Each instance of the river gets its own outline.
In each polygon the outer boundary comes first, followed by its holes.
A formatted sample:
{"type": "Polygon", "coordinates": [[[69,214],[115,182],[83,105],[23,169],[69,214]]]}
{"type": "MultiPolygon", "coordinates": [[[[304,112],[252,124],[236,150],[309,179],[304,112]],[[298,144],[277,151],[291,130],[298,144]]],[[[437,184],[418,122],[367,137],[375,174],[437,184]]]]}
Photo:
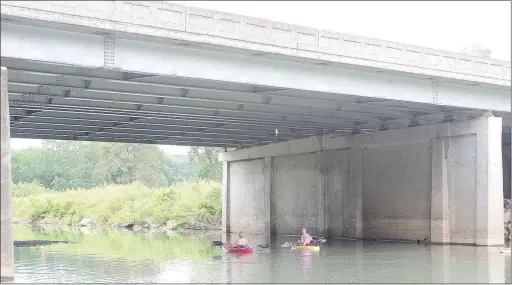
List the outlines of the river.
{"type": "Polygon", "coordinates": [[[328,240],[318,252],[303,252],[280,247],[282,241],[295,241],[297,237],[280,237],[271,241],[265,236],[247,236],[252,244],[272,243],[270,251],[256,248],[252,255],[236,255],[224,252],[218,247],[211,247],[212,240],[229,240],[235,237],[216,233],[200,234],[158,233],[138,233],[119,231],[97,231],[69,229],[46,229],[17,226],[15,230],[15,240],[62,240],[76,242],[72,244],[58,244],[41,247],[15,247],[15,283],[138,283],[151,282],[174,283],[371,283],[511,283],[511,253],[500,253],[500,249],[468,246],[448,246],[368,241],[328,240]]]}

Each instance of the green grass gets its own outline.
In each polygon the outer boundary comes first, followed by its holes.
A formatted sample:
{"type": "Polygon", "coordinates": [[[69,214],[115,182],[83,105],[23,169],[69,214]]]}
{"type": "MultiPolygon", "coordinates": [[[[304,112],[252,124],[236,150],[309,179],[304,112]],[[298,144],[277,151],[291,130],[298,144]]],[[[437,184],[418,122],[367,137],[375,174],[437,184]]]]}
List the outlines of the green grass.
{"type": "Polygon", "coordinates": [[[84,190],[80,189],[62,192],[42,191],[26,196],[14,198],[13,205],[15,219],[23,221],[51,222],[58,222],[63,225],[70,225],[78,222],[85,217],[92,217],[95,225],[120,225],[128,223],[138,223],[145,221],[154,224],[162,225],[170,222],[174,224],[191,223],[200,218],[215,218],[220,216],[221,210],[221,184],[216,182],[198,181],[200,182],[182,182],[167,188],[149,188],[139,183],[135,183],[127,185],[114,185],[84,190]]]}

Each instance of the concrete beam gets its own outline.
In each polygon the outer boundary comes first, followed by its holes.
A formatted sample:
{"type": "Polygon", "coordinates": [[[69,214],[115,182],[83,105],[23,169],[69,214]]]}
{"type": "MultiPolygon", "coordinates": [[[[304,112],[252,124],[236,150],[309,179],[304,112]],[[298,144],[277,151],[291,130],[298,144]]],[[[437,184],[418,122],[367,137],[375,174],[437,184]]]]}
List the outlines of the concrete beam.
{"type": "Polygon", "coordinates": [[[101,32],[153,43],[197,45],[223,50],[230,54],[240,53],[247,55],[253,54],[264,55],[270,53],[282,60],[295,61],[304,64],[349,64],[374,71],[384,71],[407,72],[422,76],[443,77],[510,86],[510,62],[483,59],[475,57],[403,44],[320,30],[204,9],[163,2],[148,2],[140,6],[122,2],[80,2],[74,3],[30,2],[12,2],[4,1],[2,5],[2,19],[25,20],[27,25],[61,29],[74,32],[79,31],[89,34],[101,32]],[[151,13],[152,17],[133,16],[151,13]],[[170,13],[174,20],[168,21],[170,13]]]}
{"type": "MultiPolygon", "coordinates": [[[[210,52],[153,44],[145,42],[124,39],[116,41],[114,68],[125,71],[164,75],[265,86],[280,88],[353,95],[371,98],[386,99],[469,108],[484,109],[510,112],[510,97],[508,87],[496,88],[487,88],[483,86],[469,86],[464,83],[457,84],[438,82],[434,84],[432,80],[385,74],[378,74],[332,66],[324,67],[227,54],[218,53],[214,55],[210,52]]],[[[2,24],[1,49],[3,58],[51,62],[98,68],[104,68],[104,37],[84,34],[73,34],[66,32],[6,24],[2,24]],[[39,41],[42,36],[46,41],[39,41]]]]}
{"type": "MultiPolygon", "coordinates": [[[[479,118],[470,121],[445,123],[436,125],[428,125],[402,129],[397,129],[370,133],[356,134],[349,136],[341,136],[330,134],[283,142],[241,150],[224,153],[219,154],[219,160],[224,161],[231,161],[260,158],[267,156],[278,156],[317,152],[324,150],[344,149],[354,147],[369,148],[405,144],[413,142],[428,141],[436,137],[446,137],[476,133],[480,124],[486,124],[479,118]]],[[[502,118],[491,118],[497,120],[502,118]]]]}
{"type": "Polygon", "coordinates": [[[1,67],[0,89],[1,91],[0,97],[1,101],[0,103],[1,119],[0,127],[1,133],[1,169],[0,173],[1,177],[0,191],[1,209],[1,241],[0,245],[1,251],[1,278],[2,282],[13,280],[14,276],[13,234],[12,190],[10,145],[10,134],[8,94],[7,90],[8,76],[8,72],[5,67],[1,67]]]}

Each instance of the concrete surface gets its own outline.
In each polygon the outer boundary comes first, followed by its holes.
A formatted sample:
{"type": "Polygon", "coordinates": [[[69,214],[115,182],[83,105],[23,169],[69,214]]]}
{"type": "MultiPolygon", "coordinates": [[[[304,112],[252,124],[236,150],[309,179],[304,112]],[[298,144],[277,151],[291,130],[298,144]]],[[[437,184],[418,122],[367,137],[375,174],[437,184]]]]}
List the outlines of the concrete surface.
{"type": "Polygon", "coordinates": [[[0,88],[1,92],[0,96],[1,126],[1,170],[0,168],[1,181],[0,187],[1,213],[1,274],[0,274],[2,281],[11,280],[14,276],[13,236],[12,192],[10,144],[10,138],[9,109],[7,88],[8,78],[7,74],[8,72],[5,67],[1,67],[1,83],[0,88]]]}
{"type": "Polygon", "coordinates": [[[232,162],[230,164],[230,199],[231,203],[230,208],[230,226],[231,232],[243,231],[252,233],[265,234],[265,222],[268,222],[265,218],[264,191],[264,159],[257,160],[232,162]]]}
{"type": "MultiPolygon", "coordinates": [[[[283,60],[225,52],[216,52],[190,47],[154,43],[142,38],[117,39],[112,43],[110,38],[90,33],[74,33],[45,29],[40,26],[16,25],[2,22],[1,45],[2,64],[10,68],[56,74],[54,70],[63,70],[62,65],[81,66],[80,71],[65,69],[67,73],[56,76],[76,75],[94,78],[93,86],[103,89],[108,82],[92,76],[98,69],[102,70],[100,78],[108,80],[121,73],[121,79],[128,78],[122,72],[133,74],[137,80],[129,80],[128,91],[138,94],[146,92],[150,94],[171,95],[154,86],[148,90],[138,84],[160,82],[169,84],[169,77],[178,77],[184,80],[175,82],[174,86],[198,80],[210,87],[213,80],[217,88],[223,87],[223,82],[271,90],[291,89],[283,94],[302,95],[297,90],[320,93],[313,97],[318,98],[330,93],[330,104],[321,104],[321,109],[332,111],[327,117],[323,110],[313,111],[309,116],[321,116],[323,121],[339,127],[347,125],[334,123],[336,118],[345,116],[344,112],[334,112],[341,108],[348,111],[340,101],[345,101],[346,95],[395,100],[463,108],[510,112],[510,86],[485,84],[473,85],[466,81],[434,79],[426,75],[420,76],[410,73],[378,72],[340,65],[323,66],[311,63],[299,63],[283,60]],[[35,70],[33,61],[46,63],[43,70],[35,70]],[[107,50],[105,42],[111,46],[107,50]],[[13,61],[5,63],[5,58],[13,61]],[[161,76],[165,78],[151,78],[161,76]]],[[[229,114],[252,110],[260,112],[273,111],[265,116],[276,119],[280,116],[270,116],[278,111],[288,116],[299,117],[306,121],[308,113],[296,108],[271,107],[278,100],[271,100],[266,109],[261,106],[264,101],[245,102],[243,110],[238,110],[236,104],[202,103],[203,107],[217,108],[229,114]]],[[[113,99],[117,102],[127,103],[135,99],[124,94],[91,94],[97,99],[113,99]]],[[[145,96],[136,101],[145,105],[160,105],[156,99],[150,100],[145,96]]],[[[40,84],[34,74],[29,74],[23,83],[40,84]]],[[[60,90],[74,81],[77,77],[59,81],[60,90]]],[[[187,100],[178,105],[189,108],[198,106],[187,100]]],[[[12,87],[14,92],[23,94],[22,88],[19,84],[12,87]]],[[[362,120],[367,110],[359,110],[358,119],[362,120]]],[[[72,94],[80,94],[92,92],[83,90],[72,94]]],[[[405,118],[411,118],[411,114],[401,114],[405,118]]],[[[215,93],[214,98],[218,99],[222,96],[215,93]]],[[[374,118],[370,122],[382,123],[374,118]]],[[[186,100],[174,98],[173,102],[186,100]]],[[[181,113],[190,112],[182,108],[181,113]]],[[[193,87],[202,86],[196,82],[193,87]]]]}
{"type": "Polygon", "coordinates": [[[314,30],[297,26],[159,2],[61,2],[2,1],[1,50],[2,65],[9,69],[9,99],[12,117],[11,138],[26,138],[118,142],[236,148],[246,148],[276,142],[275,129],[279,130],[281,140],[304,138],[321,133],[350,134],[355,126],[364,132],[377,132],[384,122],[391,129],[407,128],[413,119],[423,125],[436,124],[451,116],[457,120],[475,119],[489,109],[502,118],[510,116],[510,63],[487,60],[383,41],[314,30]],[[252,33],[256,21],[260,32],[252,33]]]}
{"type": "Polygon", "coordinates": [[[306,227],[311,233],[318,234],[324,234],[325,230],[325,220],[324,215],[325,203],[323,182],[324,178],[320,173],[323,154],[321,153],[276,157],[274,161],[273,197],[275,200],[275,234],[279,235],[300,233],[302,227],[306,227]]]}
{"type": "Polygon", "coordinates": [[[350,175],[349,150],[334,150],[325,152],[325,167],[322,172],[326,180],[325,185],[326,199],[325,203],[327,235],[338,236],[342,236],[346,234],[347,221],[343,219],[345,215],[343,214],[344,207],[340,207],[340,205],[346,205],[348,206],[345,200],[347,199],[346,194],[350,189],[350,175]]]}
{"type": "Polygon", "coordinates": [[[431,173],[432,167],[431,162],[432,152],[430,144],[421,142],[394,146],[370,148],[363,152],[363,218],[364,230],[363,237],[368,238],[401,238],[411,240],[421,239],[425,236],[430,236],[431,180],[431,173]]]}
{"type": "Polygon", "coordinates": [[[508,199],[511,199],[512,188],[511,187],[512,183],[512,179],[511,172],[512,172],[511,165],[511,149],[510,145],[503,145],[503,174],[504,193],[504,197],[508,199]]]}
{"type": "Polygon", "coordinates": [[[327,31],[255,18],[164,2],[116,1],[72,1],[62,2],[28,1],[1,1],[2,18],[18,20],[22,17],[28,19],[29,23],[40,22],[50,27],[77,32],[108,32],[106,36],[123,38],[134,37],[136,33],[147,40],[152,38],[159,43],[183,41],[192,44],[210,45],[217,50],[221,49],[241,52],[245,50],[247,54],[272,54],[290,58],[303,62],[321,62],[345,64],[432,76],[480,82],[510,86],[510,62],[484,59],[460,54],[404,44],[327,31]]]}
{"type": "MultiPolygon", "coordinates": [[[[474,120],[414,127],[407,129],[383,131],[372,134],[359,134],[341,137],[328,136],[314,137],[224,153],[218,157],[230,163],[249,163],[242,160],[273,157],[273,172],[270,203],[274,205],[271,220],[275,220],[275,230],[269,232],[280,235],[298,233],[303,225],[313,233],[334,236],[364,238],[420,240],[426,237],[433,242],[446,243],[475,244],[490,246],[503,244],[503,223],[502,122],[500,117],[485,116],[474,120]]],[[[250,189],[251,179],[241,177],[237,182],[239,188],[250,189]]],[[[259,199],[255,195],[247,193],[246,197],[259,199]]],[[[257,205],[266,202],[250,200],[257,205]]],[[[259,163],[256,168],[261,170],[264,166],[259,163]]]]}

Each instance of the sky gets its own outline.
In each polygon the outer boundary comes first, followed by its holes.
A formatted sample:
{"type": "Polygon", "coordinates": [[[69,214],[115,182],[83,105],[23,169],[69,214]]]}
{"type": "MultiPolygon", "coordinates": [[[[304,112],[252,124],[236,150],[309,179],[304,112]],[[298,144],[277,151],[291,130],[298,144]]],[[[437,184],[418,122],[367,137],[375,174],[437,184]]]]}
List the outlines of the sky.
{"type": "MultiPolygon", "coordinates": [[[[460,52],[468,45],[475,43],[492,50],[492,58],[511,61],[511,1],[503,1],[380,1],[376,2],[372,1],[167,1],[203,8],[244,15],[315,28],[426,47],[456,52],[460,52]]],[[[40,140],[12,139],[11,144],[12,148],[17,149],[33,146],[40,146],[40,140]]],[[[165,152],[172,154],[187,154],[187,148],[179,146],[160,146],[165,152]]]]}

